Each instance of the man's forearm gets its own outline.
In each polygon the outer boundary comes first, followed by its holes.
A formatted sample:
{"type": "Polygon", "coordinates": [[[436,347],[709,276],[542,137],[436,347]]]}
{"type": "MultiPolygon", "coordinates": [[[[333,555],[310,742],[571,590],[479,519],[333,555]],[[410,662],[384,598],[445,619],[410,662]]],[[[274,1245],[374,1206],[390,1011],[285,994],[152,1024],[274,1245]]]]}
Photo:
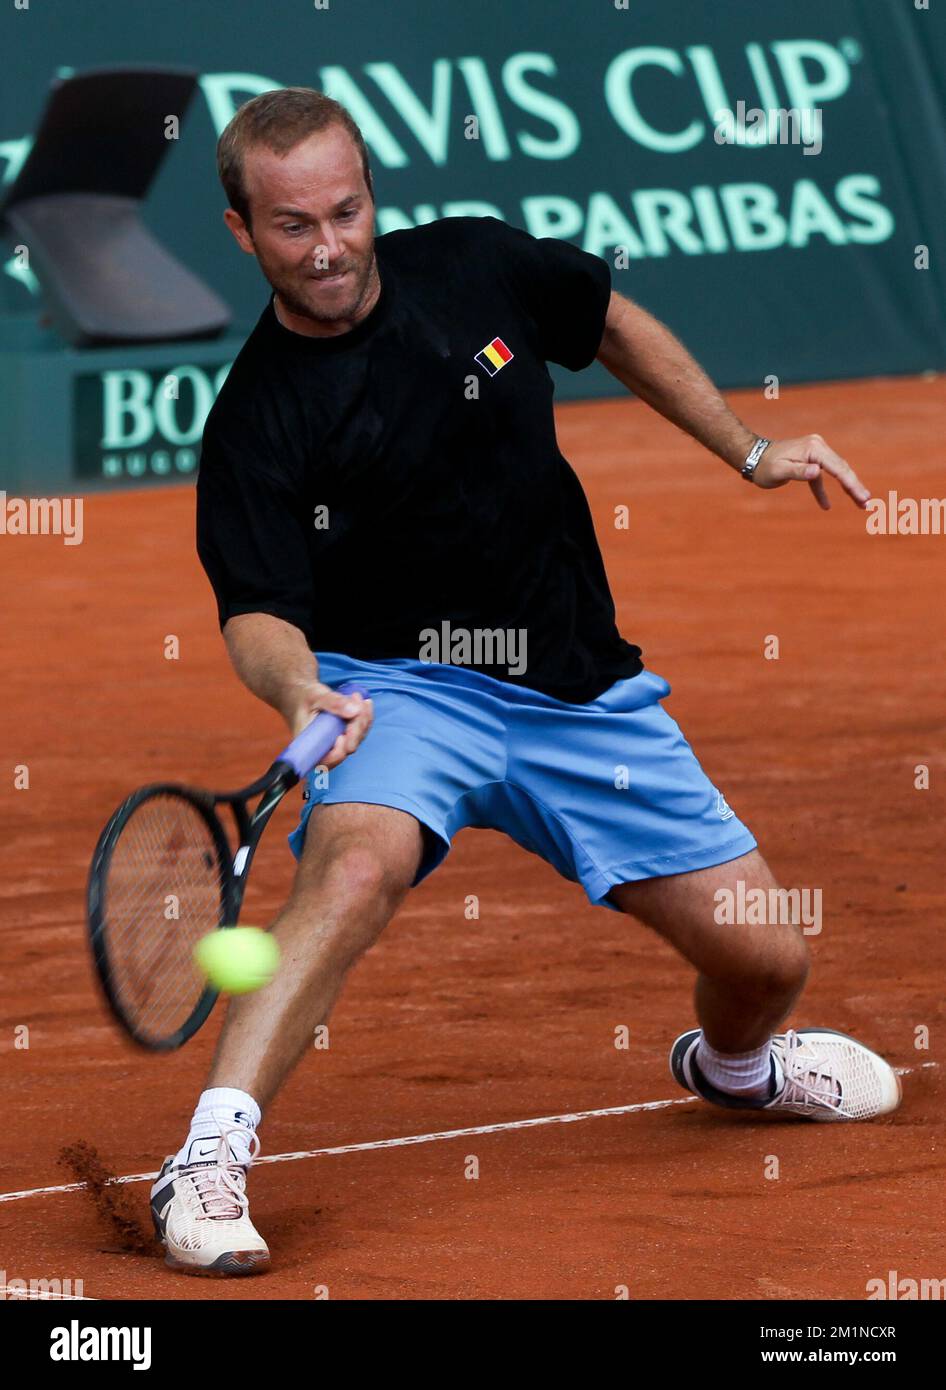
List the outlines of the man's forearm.
{"type": "Polygon", "coordinates": [[[239,677],[252,693],[278,711],[291,727],[298,722],[298,714],[306,693],[318,679],[318,664],[301,630],[279,618],[263,613],[234,615],[225,625],[224,636],[230,659],[239,677]]]}
{"type": "Polygon", "coordinates": [[[597,358],[612,374],[640,398],[733,467],[741,468],[757,436],[731,411],[708,376],[690,354],[663,324],[632,302],[616,296],[597,358]]]}

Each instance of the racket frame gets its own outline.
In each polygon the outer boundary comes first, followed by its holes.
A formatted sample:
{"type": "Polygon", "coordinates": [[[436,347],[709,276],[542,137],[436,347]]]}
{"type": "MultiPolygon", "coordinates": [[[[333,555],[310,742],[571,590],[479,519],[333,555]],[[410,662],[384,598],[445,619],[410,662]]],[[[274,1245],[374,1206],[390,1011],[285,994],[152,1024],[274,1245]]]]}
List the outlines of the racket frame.
{"type": "MultiPolygon", "coordinates": [[[[212,792],[172,783],[153,783],[139,789],[118,806],[101,833],[91,863],[87,887],[87,921],[95,971],[110,1010],[129,1038],[148,1051],[174,1051],[191,1038],[206,1020],[219,994],[209,984],[203,991],[188,1020],[165,1039],[142,1036],[120,1006],[107,947],[107,869],[123,828],[138,805],[162,793],[182,797],[199,811],[211,831],[218,854],[221,876],[221,920],[217,928],[231,928],[237,924],[249,869],[264,828],[283,797],[327,755],[344,726],[342,719],[323,710],[294,738],[258,780],[237,792],[212,792]],[[235,854],[231,853],[230,842],[216,808],[224,803],[230,807],[239,843],[235,854]],[[252,812],[247,804],[255,795],[260,797],[252,812]]],[[[368,691],[357,681],[346,681],[336,688],[338,694],[368,697],[368,691]]]]}
{"type": "Polygon", "coordinates": [[[142,804],[164,795],[183,799],[201,816],[211,835],[216,851],[221,883],[219,930],[231,928],[238,923],[249,868],[265,826],[283,797],[300,780],[294,770],[282,760],[277,760],[259,780],[238,791],[213,792],[173,783],[154,783],[141,787],[123,801],[110,818],[100,836],[91,863],[87,889],[87,920],[95,972],[112,1013],[132,1041],[150,1051],[172,1051],[178,1049],[198,1031],[214,1008],[219,992],[207,984],[186,1021],[163,1040],[139,1031],[120,1001],[108,945],[107,918],[107,882],[112,856],[127,823],[142,804]],[[239,844],[234,854],[217,807],[229,806],[239,844]],[[248,803],[257,795],[260,799],[252,810],[248,803]]]}

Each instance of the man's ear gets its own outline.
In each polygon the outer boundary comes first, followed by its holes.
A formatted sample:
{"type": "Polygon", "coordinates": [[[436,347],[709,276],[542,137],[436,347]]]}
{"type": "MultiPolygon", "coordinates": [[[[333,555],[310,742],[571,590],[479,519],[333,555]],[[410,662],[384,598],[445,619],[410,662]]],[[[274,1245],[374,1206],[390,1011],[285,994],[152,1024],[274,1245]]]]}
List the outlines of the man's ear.
{"type": "Polygon", "coordinates": [[[236,240],[241,250],[250,255],[255,255],[255,249],[251,235],[242,217],[233,208],[227,208],[223,214],[224,221],[236,240]]]}

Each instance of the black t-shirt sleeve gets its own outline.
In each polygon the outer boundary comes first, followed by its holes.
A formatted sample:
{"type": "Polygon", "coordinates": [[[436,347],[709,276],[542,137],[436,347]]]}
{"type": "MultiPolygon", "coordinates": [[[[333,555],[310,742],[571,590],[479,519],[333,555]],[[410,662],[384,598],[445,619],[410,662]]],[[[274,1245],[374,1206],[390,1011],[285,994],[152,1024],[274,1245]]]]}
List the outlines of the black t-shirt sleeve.
{"type": "Polygon", "coordinates": [[[311,642],[310,628],[313,609],[313,581],[310,558],[296,492],[267,462],[264,444],[254,444],[252,432],[230,430],[224,435],[209,428],[205,430],[197,488],[197,552],[215,593],[221,629],[234,615],[255,612],[270,614],[300,628],[311,642]]]}
{"type": "Polygon", "coordinates": [[[578,372],[595,360],[603,336],[611,291],[610,269],[604,260],[556,238],[536,238],[495,218],[485,218],[496,236],[498,260],[513,291],[536,326],[540,348],[545,359],[578,372]]]}

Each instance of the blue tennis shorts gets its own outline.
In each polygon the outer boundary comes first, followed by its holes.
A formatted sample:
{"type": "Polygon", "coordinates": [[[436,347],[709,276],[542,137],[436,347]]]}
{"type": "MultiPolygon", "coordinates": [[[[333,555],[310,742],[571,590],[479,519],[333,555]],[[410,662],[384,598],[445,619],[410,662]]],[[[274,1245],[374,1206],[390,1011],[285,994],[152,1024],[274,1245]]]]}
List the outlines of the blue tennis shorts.
{"type": "Polygon", "coordinates": [[[564,878],[581,884],[591,902],[610,907],[605,895],[622,882],[683,873],[727,862],[753,849],[757,843],[704,773],[680,729],[659,703],[671,692],[666,680],[648,671],[615,683],[593,702],[577,705],[461,667],[403,658],[367,662],[328,652],[317,653],[320,679],[331,686],[358,679],[374,701],[374,724],[358,750],[330,772],[312,772],[305,781],[301,822],[288,841],[297,859],[301,855],[308,819],[315,805],[362,803],[389,806],[410,813],[429,830],[415,887],[444,860],[456,832],[467,827],[495,829],[550,863],[564,878]]]}

